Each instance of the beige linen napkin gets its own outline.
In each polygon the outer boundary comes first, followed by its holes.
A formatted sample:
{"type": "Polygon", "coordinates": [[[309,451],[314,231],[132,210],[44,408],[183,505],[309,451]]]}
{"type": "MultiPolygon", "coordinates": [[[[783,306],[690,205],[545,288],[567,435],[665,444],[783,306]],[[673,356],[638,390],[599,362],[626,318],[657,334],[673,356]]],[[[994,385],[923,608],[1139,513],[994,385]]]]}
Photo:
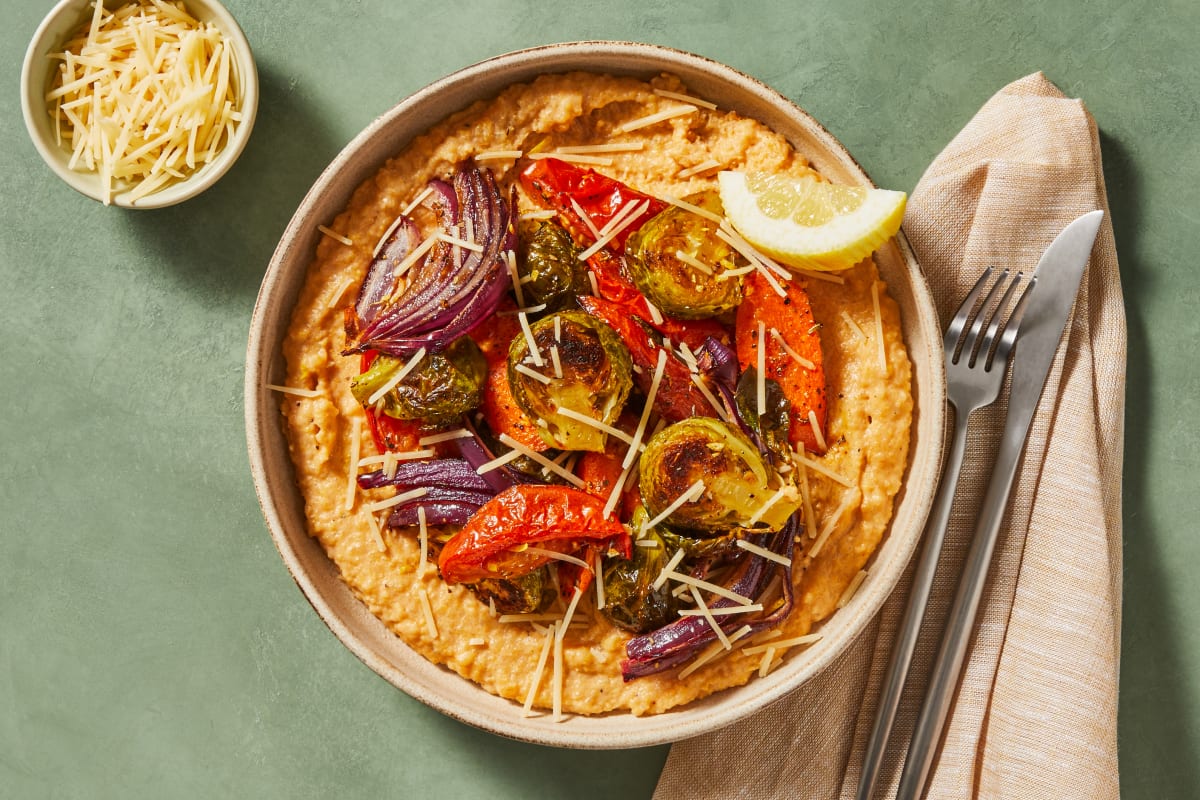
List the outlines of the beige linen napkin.
{"type": "MultiPolygon", "coordinates": [[[[1116,725],[1121,599],[1120,483],[1126,338],[1113,231],[1106,215],[1075,309],[1037,410],[994,560],[966,667],[927,798],[1118,798],[1116,725]]],[[[1080,100],[1068,99],[1039,72],[1011,84],[992,97],[931,165],[911,196],[904,224],[945,323],[986,265],[1032,270],[1044,248],[1067,223],[1084,212],[1107,207],[1096,125],[1080,100]]],[[[907,596],[908,576],[871,626],[837,662],[797,692],[746,721],[673,746],[655,794],[656,800],[691,798],[853,798],[884,670],[907,596]]],[[[923,631],[876,797],[894,796],[916,712],[995,454],[1005,411],[1003,400],[978,413],[923,631]]]]}

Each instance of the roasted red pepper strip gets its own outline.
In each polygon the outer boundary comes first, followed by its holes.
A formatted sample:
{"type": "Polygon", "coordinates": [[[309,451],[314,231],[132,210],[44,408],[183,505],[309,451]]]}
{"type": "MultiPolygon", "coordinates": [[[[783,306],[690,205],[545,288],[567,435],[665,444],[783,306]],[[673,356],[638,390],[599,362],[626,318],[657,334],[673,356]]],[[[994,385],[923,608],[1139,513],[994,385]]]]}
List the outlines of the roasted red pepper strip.
{"type": "MultiPolygon", "coordinates": [[[[379,453],[410,451],[416,449],[420,435],[421,422],[413,420],[400,420],[385,414],[376,414],[372,408],[364,409],[373,441],[379,453]]],[[[360,372],[365,373],[378,355],[378,351],[368,350],[361,355],[360,372]]]]}
{"type": "Polygon", "coordinates": [[[595,241],[595,237],[574,207],[571,201],[581,209],[596,230],[600,230],[631,202],[638,203],[647,202],[647,208],[612,239],[612,245],[618,252],[622,250],[627,237],[645,222],[666,208],[665,202],[635,190],[620,182],[587,168],[582,168],[554,158],[535,159],[521,173],[520,180],[527,192],[547,207],[557,211],[564,226],[579,241],[591,243],[595,241]]]}
{"type": "MultiPolygon", "coordinates": [[[[620,305],[596,297],[586,296],[577,300],[584,310],[606,323],[616,331],[628,348],[632,361],[641,370],[634,375],[641,393],[648,394],[657,365],[659,351],[663,349],[646,324],[638,317],[630,314],[620,305]]],[[[663,374],[655,399],[656,408],[662,416],[672,422],[695,416],[716,416],[715,410],[692,381],[692,373],[680,358],[672,352],[668,352],[663,374]]]]}
{"type": "MultiPolygon", "coordinates": [[[[569,487],[521,483],[504,491],[481,507],[462,529],[447,542],[439,556],[439,570],[446,583],[471,583],[490,578],[516,578],[540,567],[551,560],[548,556],[527,552],[528,545],[571,555],[582,548],[609,547],[628,553],[630,544],[628,531],[615,519],[603,518],[604,502],[592,495],[569,487]]],[[[576,585],[585,590],[593,577],[590,572],[584,572],[576,585]]]]}
{"type": "Polygon", "coordinates": [[[596,278],[598,295],[605,300],[625,306],[628,314],[637,316],[672,342],[683,342],[695,353],[710,336],[727,345],[731,342],[727,328],[714,319],[680,320],[662,314],[658,315],[662,321],[656,321],[650,312],[646,299],[621,271],[620,258],[610,251],[602,250],[589,259],[588,264],[596,278]]]}
{"type": "Polygon", "coordinates": [[[787,297],[780,297],[761,275],[752,272],[746,279],[744,301],[738,308],[736,320],[738,362],[742,370],[757,366],[758,323],[763,321],[765,328],[765,357],[766,376],[777,381],[791,405],[791,422],[789,438],[793,445],[802,444],[805,449],[821,454],[826,450],[818,440],[809,417],[812,410],[825,441],[827,408],[826,387],[820,338],[806,290],[798,279],[783,282],[787,297]],[[776,329],[794,352],[812,364],[812,369],[798,362],[769,332],[776,329]]]}

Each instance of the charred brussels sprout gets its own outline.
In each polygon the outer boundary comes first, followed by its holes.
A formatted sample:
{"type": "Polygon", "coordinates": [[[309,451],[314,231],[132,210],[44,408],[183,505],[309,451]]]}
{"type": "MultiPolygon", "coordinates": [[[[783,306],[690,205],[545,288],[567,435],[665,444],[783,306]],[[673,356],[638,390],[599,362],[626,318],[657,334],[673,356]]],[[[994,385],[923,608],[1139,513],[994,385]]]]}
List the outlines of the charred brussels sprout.
{"type": "Polygon", "coordinates": [[[489,579],[467,585],[484,603],[494,602],[497,612],[507,614],[534,613],[544,610],[552,600],[555,594],[550,582],[548,570],[543,567],[515,578],[507,579],[489,579]]]}
{"type": "Polygon", "coordinates": [[[562,227],[551,222],[543,222],[528,236],[523,239],[522,257],[519,261],[519,276],[527,281],[523,286],[523,290],[530,299],[529,305],[545,303],[550,310],[559,310],[573,303],[575,297],[589,293],[590,285],[587,275],[587,265],[578,258],[580,250],[574,244],[569,233],[562,227]]]}
{"type": "Polygon", "coordinates": [[[764,379],[766,414],[757,414],[757,368],[749,367],[742,374],[736,387],[735,401],[739,415],[760,439],[762,443],[773,456],[786,463],[791,460],[789,442],[791,405],[778,382],[769,378],[764,379]]]}
{"type": "MultiPolygon", "coordinates": [[[[671,586],[665,582],[657,590],[653,586],[653,582],[678,547],[669,547],[657,528],[646,532],[644,537],[657,543],[656,547],[634,546],[631,559],[616,558],[608,561],[603,573],[605,603],[602,612],[614,625],[635,633],[644,633],[661,627],[675,619],[678,605],[670,593],[671,586]]],[[[640,507],[634,514],[631,524],[636,531],[646,517],[646,512],[640,507]]]]}
{"type": "Polygon", "coordinates": [[[508,376],[516,401],[526,413],[539,422],[539,430],[544,440],[553,447],[572,450],[604,451],[607,435],[594,425],[571,417],[581,415],[611,426],[621,413],[632,385],[630,355],[617,334],[604,323],[581,311],[564,311],[539,320],[530,327],[537,354],[530,353],[528,337],[521,335],[514,337],[509,353],[508,376]]]}
{"type": "MultiPolygon", "coordinates": [[[[393,388],[383,396],[382,412],[397,419],[422,421],[431,424],[442,424],[450,422],[479,405],[487,372],[486,360],[475,342],[468,337],[460,337],[442,352],[429,354],[393,388]]],[[[351,392],[361,405],[368,406],[372,395],[387,384],[407,364],[405,360],[379,354],[369,370],[351,381],[351,392]]]]}
{"type": "Polygon", "coordinates": [[[798,492],[791,485],[777,498],[776,491],[786,486],[780,477],[764,463],[756,447],[731,425],[711,418],[697,417],[678,422],[662,430],[649,441],[639,461],[639,486],[644,504],[650,514],[657,516],[690,491],[695,482],[702,481],[705,489],[698,497],[683,503],[668,516],[666,523],[681,529],[705,532],[721,532],[753,524],[778,530],[799,506],[798,492]],[[773,501],[764,513],[760,512],[767,501],[773,501]]]}
{"type": "MultiPolygon", "coordinates": [[[[629,274],[640,291],[662,311],[676,317],[690,319],[710,317],[734,309],[742,300],[741,277],[719,278],[723,272],[736,266],[734,251],[716,235],[717,223],[677,206],[671,206],[649,220],[630,236],[625,246],[629,274]],[[708,268],[708,272],[696,266],[696,261],[708,268]]],[[[718,193],[710,191],[689,198],[689,202],[719,215],[722,211],[718,193]]]]}

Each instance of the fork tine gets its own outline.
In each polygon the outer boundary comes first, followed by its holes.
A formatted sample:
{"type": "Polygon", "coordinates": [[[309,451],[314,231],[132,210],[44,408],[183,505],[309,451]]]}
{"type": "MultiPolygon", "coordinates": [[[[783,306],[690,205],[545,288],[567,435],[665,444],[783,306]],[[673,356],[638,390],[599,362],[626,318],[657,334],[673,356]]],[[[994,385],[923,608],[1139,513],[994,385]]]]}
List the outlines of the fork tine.
{"type": "Polygon", "coordinates": [[[1036,274],[1027,283],[1005,325],[1003,332],[992,356],[985,368],[989,371],[996,366],[1003,370],[1018,335],[1020,325],[1032,291],[1037,282],[1036,274]]]}
{"type": "Polygon", "coordinates": [[[971,326],[964,339],[959,360],[966,359],[969,366],[973,367],[976,359],[977,345],[980,333],[986,322],[994,313],[993,309],[995,300],[1007,282],[1009,274],[1008,270],[1002,270],[999,276],[983,300],[971,326]]]}
{"type": "MultiPolygon", "coordinates": [[[[998,332],[1007,327],[1005,312],[1011,299],[1022,280],[1022,273],[1018,272],[1014,276],[993,311],[982,341],[979,346],[977,357],[985,366],[985,370],[990,362],[991,356],[998,332]]],[[[974,359],[971,365],[974,366],[974,359]]]]}
{"type": "Polygon", "coordinates": [[[994,269],[989,266],[984,271],[959,307],[957,312],[948,327],[944,339],[944,348],[948,354],[952,354],[952,360],[957,361],[960,350],[960,337],[974,309],[980,295],[990,279],[994,269]]]}

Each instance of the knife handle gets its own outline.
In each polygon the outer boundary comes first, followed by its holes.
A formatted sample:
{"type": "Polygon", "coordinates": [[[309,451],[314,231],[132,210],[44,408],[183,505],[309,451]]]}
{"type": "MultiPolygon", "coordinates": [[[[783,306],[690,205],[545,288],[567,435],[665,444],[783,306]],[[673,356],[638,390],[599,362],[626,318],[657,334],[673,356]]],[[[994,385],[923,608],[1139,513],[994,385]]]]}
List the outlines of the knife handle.
{"type": "Polygon", "coordinates": [[[983,501],[974,536],[952,606],[924,700],[917,719],[897,794],[897,800],[917,800],[925,788],[945,723],[958,683],[989,567],[1028,428],[1028,419],[1017,425],[1010,412],[997,461],[983,501]]]}

